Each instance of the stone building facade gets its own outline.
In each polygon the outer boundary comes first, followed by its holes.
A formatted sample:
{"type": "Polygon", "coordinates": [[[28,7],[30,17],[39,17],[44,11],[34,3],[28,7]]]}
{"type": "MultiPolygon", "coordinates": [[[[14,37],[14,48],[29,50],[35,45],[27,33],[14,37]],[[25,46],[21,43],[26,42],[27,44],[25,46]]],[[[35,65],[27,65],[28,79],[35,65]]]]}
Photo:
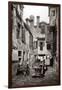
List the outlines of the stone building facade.
{"type": "Polygon", "coordinates": [[[58,42],[59,36],[58,38],[59,34],[58,36],[59,32],[58,34],[59,30],[58,32],[59,28],[59,8],[57,7],[49,7],[49,20],[50,18],[49,22],[50,28],[50,32],[51,36],[53,36],[53,38],[51,38],[51,39],[50,43],[51,41],[51,46],[53,46],[52,49],[52,55],[55,56],[57,55],[58,57],[58,42]]]}
{"type": "MultiPolygon", "coordinates": [[[[37,22],[36,22],[36,25],[34,25],[34,16],[32,15],[30,16],[30,30],[31,30],[33,37],[33,54],[35,58],[38,58],[41,59],[42,57],[45,57],[45,61],[47,56],[50,56],[51,57],[51,48],[50,48],[50,44],[47,42],[47,36],[48,34],[47,33],[49,31],[49,24],[45,22],[40,22],[40,16],[37,16],[37,22]]],[[[46,63],[49,64],[51,62],[47,60],[46,63]],[[48,63],[47,62],[48,62],[48,63]]],[[[34,60],[36,60],[34,59],[34,60]]]]}
{"type": "Polygon", "coordinates": [[[13,27],[12,32],[13,30],[12,37],[13,44],[12,55],[12,60],[15,61],[19,61],[21,65],[22,64],[26,62],[24,61],[27,61],[30,57],[31,53],[32,55],[33,43],[33,36],[28,25],[26,25],[28,24],[23,21],[23,10],[24,6],[23,5],[19,5],[13,4],[13,11],[12,9],[13,17],[13,27]]]}

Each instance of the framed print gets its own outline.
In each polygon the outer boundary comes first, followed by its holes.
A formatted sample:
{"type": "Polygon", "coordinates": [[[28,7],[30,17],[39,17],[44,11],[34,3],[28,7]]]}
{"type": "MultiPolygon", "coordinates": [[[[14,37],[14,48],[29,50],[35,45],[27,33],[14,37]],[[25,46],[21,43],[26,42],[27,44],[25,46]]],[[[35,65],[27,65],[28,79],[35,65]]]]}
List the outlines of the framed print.
{"type": "Polygon", "coordinates": [[[12,1],[14,2],[9,1],[11,2],[8,2],[8,87],[11,88],[31,87],[35,86],[49,86],[60,85],[60,5],[58,4],[48,4],[38,3],[22,2],[18,2],[12,1]]]}

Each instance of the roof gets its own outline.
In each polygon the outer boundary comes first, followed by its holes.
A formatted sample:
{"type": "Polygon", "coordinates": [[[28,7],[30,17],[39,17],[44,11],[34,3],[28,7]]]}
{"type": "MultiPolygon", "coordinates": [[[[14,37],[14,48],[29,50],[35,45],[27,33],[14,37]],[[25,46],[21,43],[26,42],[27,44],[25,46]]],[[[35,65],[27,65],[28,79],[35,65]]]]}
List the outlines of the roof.
{"type": "Polygon", "coordinates": [[[41,24],[49,25],[49,23],[43,21],[38,24],[41,24]]]}

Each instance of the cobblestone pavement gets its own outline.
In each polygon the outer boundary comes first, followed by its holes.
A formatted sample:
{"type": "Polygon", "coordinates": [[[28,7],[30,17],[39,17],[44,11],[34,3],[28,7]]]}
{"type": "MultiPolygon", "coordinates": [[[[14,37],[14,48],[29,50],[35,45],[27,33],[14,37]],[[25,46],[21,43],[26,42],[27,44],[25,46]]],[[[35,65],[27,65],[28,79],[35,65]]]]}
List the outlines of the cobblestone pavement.
{"type": "MultiPolygon", "coordinates": [[[[32,76],[31,75],[27,76],[21,75],[16,75],[16,70],[15,71],[13,74],[12,83],[13,83],[13,87],[16,87],[18,84],[18,86],[22,85],[20,86],[25,85],[41,85],[39,84],[46,85],[52,85],[50,84],[54,85],[58,84],[58,76],[56,71],[56,67],[48,67],[48,69],[45,73],[45,76],[43,78],[35,77],[37,78],[32,78],[32,76]]],[[[12,68],[16,69],[16,66],[17,68],[17,64],[16,64],[12,66],[14,67],[12,68]]]]}

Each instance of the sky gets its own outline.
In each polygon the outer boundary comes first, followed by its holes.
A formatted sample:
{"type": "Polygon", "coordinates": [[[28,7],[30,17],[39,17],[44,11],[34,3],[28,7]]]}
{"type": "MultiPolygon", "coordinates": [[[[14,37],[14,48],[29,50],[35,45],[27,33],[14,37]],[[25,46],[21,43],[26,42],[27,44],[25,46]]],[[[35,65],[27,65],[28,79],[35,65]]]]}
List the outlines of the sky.
{"type": "Polygon", "coordinates": [[[49,22],[48,11],[48,7],[46,6],[36,6],[28,5],[24,5],[23,14],[23,16],[24,22],[27,17],[28,19],[30,15],[34,15],[35,17],[35,25],[36,23],[36,16],[40,16],[40,22],[43,21],[47,22],[48,24],[49,22]]]}

